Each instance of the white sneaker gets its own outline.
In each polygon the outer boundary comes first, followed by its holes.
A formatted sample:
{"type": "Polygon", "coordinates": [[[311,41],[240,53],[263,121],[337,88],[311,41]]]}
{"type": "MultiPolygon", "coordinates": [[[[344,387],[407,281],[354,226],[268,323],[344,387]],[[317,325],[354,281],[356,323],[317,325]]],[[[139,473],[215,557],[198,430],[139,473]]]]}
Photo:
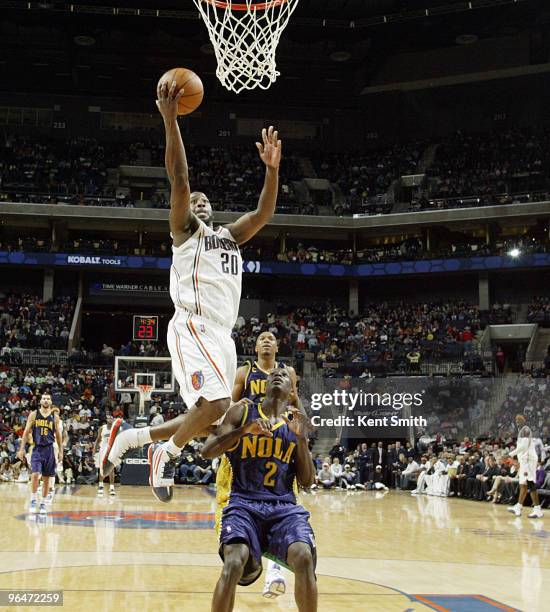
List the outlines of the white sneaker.
{"type": "Polygon", "coordinates": [[[543,518],[544,514],[540,506],[535,506],[532,511],[528,516],[528,518],[543,518]]]}
{"type": "Polygon", "coordinates": [[[46,515],[47,513],[47,508],[45,503],[43,502],[41,502],[39,506],[39,514],[42,515],[46,515]]]}
{"type": "Polygon", "coordinates": [[[108,440],[107,448],[104,457],[102,465],[100,465],[100,471],[104,478],[113,472],[115,468],[119,466],[125,453],[132,448],[138,448],[140,445],[138,441],[138,429],[129,428],[121,432],[121,426],[123,422],[123,418],[116,418],[113,422],[108,440]]]}
{"type": "Polygon", "coordinates": [[[114,487],[110,487],[109,494],[112,497],[116,496],[116,492],[114,487]]]}
{"type": "Polygon", "coordinates": [[[97,494],[98,497],[103,497],[104,491],[104,487],[100,486],[102,487],[98,487],[97,494]]]}
{"type": "Polygon", "coordinates": [[[519,517],[520,516],[521,516],[522,507],[519,503],[507,508],[507,511],[514,514],[519,517]]]}
{"type": "Polygon", "coordinates": [[[282,572],[274,569],[268,572],[262,593],[263,597],[270,599],[274,599],[286,592],[286,583],[282,572]]]}
{"type": "Polygon", "coordinates": [[[31,514],[36,514],[38,510],[38,507],[37,500],[31,500],[29,506],[28,512],[31,514]]]}
{"type": "Polygon", "coordinates": [[[159,501],[167,503],[172,499],[176,464],[179,457],[180,453],[174,455],[167,450],[168,443],[158,444],[152,443],[148,449],[148,458],[150,470],[149,482],[155,496],[159,501]]]}
{"type": "Polygon", "coordinates": [[[50,491],[44,500],[43,500],[45,504],[51,505],[53,501],[54,496],[53,492],[50,491]]]}
{"type": "Polygon", "coordinates": [[[411,491],[411,495],[418,495],[419,493],[420,492],[416,489],[415,489],[411,491]]]}

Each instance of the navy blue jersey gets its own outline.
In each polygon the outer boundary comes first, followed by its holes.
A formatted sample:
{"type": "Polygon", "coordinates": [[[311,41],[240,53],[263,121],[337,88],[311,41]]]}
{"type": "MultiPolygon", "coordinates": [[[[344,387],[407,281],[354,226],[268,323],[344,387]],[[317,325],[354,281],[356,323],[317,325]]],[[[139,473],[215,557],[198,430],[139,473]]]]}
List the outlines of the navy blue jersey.
{"type": "Polygon", "coordinates": [[[37,410],[32,432],[33,442],[35,446],[46,446],[53,445],[55,437],[55,414],[52,412],[49,416],[45,417],[41,414],[40,410],[37,410]]]}
{"type": "MultiPolygon", "coordinates": [[[[235,495],[257,500],[289,502],[296,503],[296,461],[298,441],[294,433],[290,431],[287,424],[282,419],[272,428],[273,438],[261,435],[247,435],[242,437],[236,445],[225,453],[230,465],[229,492],[231,498],[235,495]]],[[[259,418],[267,419],[262,411],[260,405],[253,404],[245,407],[242,421],[243,425],[259,418]]]]}
{"type": "MultiPolygon", "coordinates": [[[[254,403],[261,403],[265,397],[266,388],[269,372],[261,369],[257,362],[248,362],[248,372],[245,379],[245,385],[243,391],[242,397],[250,399],[254,403]]],[[[287,367],[283,362],[275,362],[275,369],[287,367]]]]}

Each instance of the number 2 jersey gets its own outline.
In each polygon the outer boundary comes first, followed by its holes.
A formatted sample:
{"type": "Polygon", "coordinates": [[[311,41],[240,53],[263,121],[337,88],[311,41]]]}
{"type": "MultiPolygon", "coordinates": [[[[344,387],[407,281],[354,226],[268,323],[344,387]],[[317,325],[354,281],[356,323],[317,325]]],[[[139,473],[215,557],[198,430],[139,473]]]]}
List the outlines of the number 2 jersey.
{"type": "Polygon", "coordinates": [[[242,258],[239,247],[229,231],[224,227],[219,227],[215,231],[199,220],[199,226],[195,233],[180,246],[172,246],[173,257],[170,275],[170,294],[175,307],[198,315],[210,320],[231,331],[237,319],[242,287],[242,258]]]}
{"type": "MultiPolygon", "coordinates": [[[[282,419],[272,429],[273,437],[247,434],[240,439],[235,446],[227,450],[225,454],[229,463],[229,482],[224,484],[229,487],[229,504],[234,496],[255,500],[296,503],[295,487],[296,473],[296,462],[298,439],[282,419]]],[[[259,404],[250,404],[244,408],[242,426],[259,418],[267,419],[259,404]]]]}

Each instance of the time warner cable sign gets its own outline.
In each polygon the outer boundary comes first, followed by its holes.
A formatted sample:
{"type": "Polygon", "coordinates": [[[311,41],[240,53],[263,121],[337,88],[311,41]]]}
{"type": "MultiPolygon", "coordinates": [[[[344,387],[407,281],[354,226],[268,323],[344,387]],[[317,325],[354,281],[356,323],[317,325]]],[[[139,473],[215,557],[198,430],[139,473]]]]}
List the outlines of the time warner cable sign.
{"type": "Polygon", "coordinates": [[[301,382],[300,395],[319,438],[347,439],[354,438],[398,439],[402,438],[443,435],[448,439],[471,435],[480,416],[490,410],[494,413],[499,406],[499,390],[502,383],[499,379],[472,377],[455,378],[451,377],[398,376],[383,378],[325,378],[313,388],[309,387],[306,378],[301,382]]]}

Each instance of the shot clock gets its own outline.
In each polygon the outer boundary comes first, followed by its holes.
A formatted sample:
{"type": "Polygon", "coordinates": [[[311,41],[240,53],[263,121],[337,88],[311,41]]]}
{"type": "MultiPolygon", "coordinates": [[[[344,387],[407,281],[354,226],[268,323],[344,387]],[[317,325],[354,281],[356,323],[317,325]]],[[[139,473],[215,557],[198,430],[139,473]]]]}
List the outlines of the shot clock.
{"type": "Polygon", "coordinates": [[[154,315],[133,315],[133,341],[158,341],[158,316],[154,315]]]}

